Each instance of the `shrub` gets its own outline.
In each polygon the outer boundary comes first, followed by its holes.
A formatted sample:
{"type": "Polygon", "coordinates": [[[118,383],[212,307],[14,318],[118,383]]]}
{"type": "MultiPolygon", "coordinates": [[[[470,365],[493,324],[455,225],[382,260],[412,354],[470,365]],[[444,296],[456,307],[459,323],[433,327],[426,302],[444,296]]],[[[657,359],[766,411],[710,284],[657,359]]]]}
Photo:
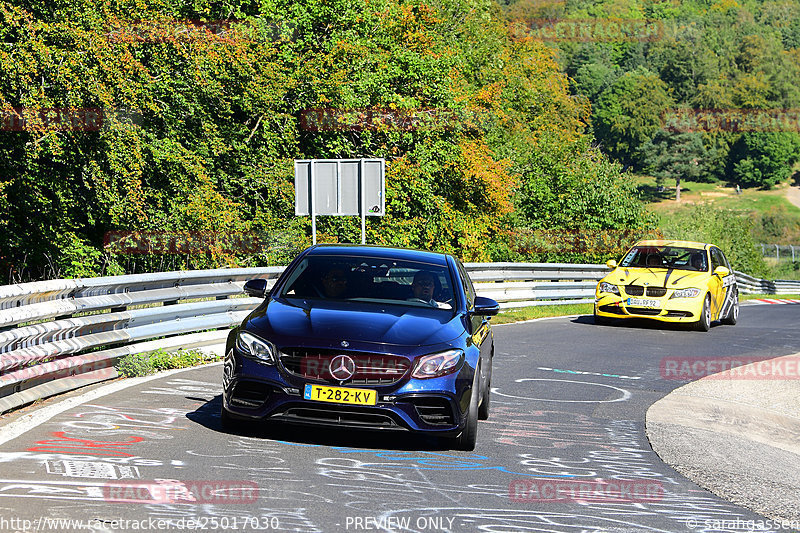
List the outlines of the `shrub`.
{"type": "Polygon", "coordinates": [[[146,375],[161,371],[195,366],[220,359],[216,357],[207,357],[201,352],[197,350],[180,350],[176,352],[169,352],[159,349],[152,352],[146,353],[133,354],[123,357],[118,363],[117,368],[120,374],[126,377],[134,377],[146,375]]]}
{"type": "Polygon", "coordinates": [[[152,364],[149,355],[140,353],[138,354],[131,354],[126,356],[119,360],[116,367],[119,373],[125,377],[135,377],[142,376],[154,373],[155,369],[152,364]]]}

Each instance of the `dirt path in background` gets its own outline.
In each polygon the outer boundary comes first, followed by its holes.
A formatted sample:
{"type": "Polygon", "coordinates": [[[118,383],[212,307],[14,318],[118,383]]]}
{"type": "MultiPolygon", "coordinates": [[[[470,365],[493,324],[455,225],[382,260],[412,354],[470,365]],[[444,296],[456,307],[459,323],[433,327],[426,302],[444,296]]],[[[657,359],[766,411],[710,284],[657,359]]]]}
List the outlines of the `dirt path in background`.
{"type": "Polygon", "coordinates": [[[800,208],[800,187],[792,186],[787,189],[786,194],[786,198],[794,205],[800,208]]]}

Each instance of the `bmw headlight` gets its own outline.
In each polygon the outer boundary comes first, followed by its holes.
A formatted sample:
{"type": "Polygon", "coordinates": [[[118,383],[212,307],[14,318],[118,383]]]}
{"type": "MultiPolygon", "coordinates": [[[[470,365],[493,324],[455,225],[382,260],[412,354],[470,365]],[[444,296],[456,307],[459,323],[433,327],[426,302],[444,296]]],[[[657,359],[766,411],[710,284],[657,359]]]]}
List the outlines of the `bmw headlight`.
{"type": "Polygon", "coordinates": [[[601,282],[599,285],[599,291],[602,292],[612,293],[620,296],[619,288],[617,286],[607,282],[601,282]]]}
{"type": "Polygon", "coordinates": [[[684,298],[695,297],[700,295],[702,291],[698,288],[687,288],[675,290],[670,298],[684,298]]]}
{"type": "Polygon", "coordinates": [[[238,332],[236,343],[236,347],[247,355],[268,364],[275,364],[276,360],[275,355],[276,351],[274,345],[255,336],[247,332],[238,332]]]}
{"type": "Polygon", "coordinates": [[[418,359],[411,377],[424,379],[442,376],[450,373],[456,370],[463,358],[464,354],[462,350],[455,349],[424,356],[418,359]]]}

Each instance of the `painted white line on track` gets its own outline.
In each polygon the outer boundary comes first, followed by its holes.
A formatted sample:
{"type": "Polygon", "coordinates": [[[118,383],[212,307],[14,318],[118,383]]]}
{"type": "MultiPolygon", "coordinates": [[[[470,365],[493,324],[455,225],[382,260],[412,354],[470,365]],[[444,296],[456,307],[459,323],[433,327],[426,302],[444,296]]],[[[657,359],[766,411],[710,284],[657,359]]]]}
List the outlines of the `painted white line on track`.
{"type": "MultiPolygon", "coordinates": [[[[4,444],[20,436],[26,432],[36,427],[62,412],[96,399],[125,389],[143,383],[200,367],[187,367],[189,368],[176,369],[158,373],[153,375],[134,378],[129,378],[103,386],[78,396],[63,400],[55,404],[43,407],[31,413],[22,416],[18,419],[5,425],[1,426],[0,445],[4,444]]],[[[220,365],[221,361],[202,366],[202,367],[220,365]]]]}
{"type": "Polygon", "coordinates": [[[515,380],[517,383],[529,381],[546,381],[562,383],[573,383],[592,386],[608,388],[615,390],[622,393],[621,397],[610,400],[576,400],[556,399],[536,398],[512,395],[501,393],[497,387],[490,388],[491,392],[499,396],[507,398],[546,402],[569,403],[612,403],[630,400],[632,394],[628,390],[610,385],[591,382],[566,380],[542,378],[522,378],[515,380]]]}

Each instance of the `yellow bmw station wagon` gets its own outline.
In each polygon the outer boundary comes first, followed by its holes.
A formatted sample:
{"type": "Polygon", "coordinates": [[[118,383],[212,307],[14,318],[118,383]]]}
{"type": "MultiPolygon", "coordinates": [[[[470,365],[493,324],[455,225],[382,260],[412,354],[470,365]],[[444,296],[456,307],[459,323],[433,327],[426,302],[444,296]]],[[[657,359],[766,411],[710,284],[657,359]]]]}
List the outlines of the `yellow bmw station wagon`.
{"type": "Polygon", "coordinates": [[[738,289],[733,270],[723,252],[712,244],[683,241],[649,240],[637,242],[624,256],[618,265],[614,260],[606,263],[613,271],[601,279],[596,288],[594,312],[595,323],[606,323],[611,318],[645,318],[668,322],[688,323],[702,331],[707,331],[715,320],[732,325],[738,321],[739,307],[738,289]]]}

